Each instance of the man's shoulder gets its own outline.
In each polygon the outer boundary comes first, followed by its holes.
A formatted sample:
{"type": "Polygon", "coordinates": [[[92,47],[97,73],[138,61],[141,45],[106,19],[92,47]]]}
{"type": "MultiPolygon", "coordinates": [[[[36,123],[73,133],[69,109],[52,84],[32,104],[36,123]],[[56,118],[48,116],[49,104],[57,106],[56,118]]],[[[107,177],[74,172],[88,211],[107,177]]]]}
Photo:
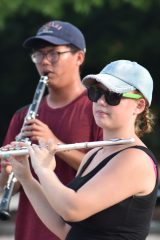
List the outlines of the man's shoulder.
{"type": "Polygon", "coordinates": [[[29,107],[29,105],[26,105],[16,110],[17,115],[18,114],[26,111],[29,107]]]}

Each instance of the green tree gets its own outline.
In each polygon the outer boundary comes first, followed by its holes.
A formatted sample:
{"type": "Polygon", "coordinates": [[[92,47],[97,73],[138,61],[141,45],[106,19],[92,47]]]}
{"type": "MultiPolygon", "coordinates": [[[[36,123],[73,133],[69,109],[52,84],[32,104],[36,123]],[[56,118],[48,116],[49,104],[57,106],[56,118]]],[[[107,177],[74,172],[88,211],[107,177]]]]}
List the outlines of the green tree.
{"type": "MultiPolygon", "coordinates": [[[[60,18],[64,16],[65,14],[65,8],[67,5],[71,5],[73,9],[76,13],[81,13],[86,15],[90,13],[91,13],[92,9],[103,7],[104,3],[105,5],[106,0],[92,0],[88,1],[84,0],[51,0],[26,0],[28,1],[22,0],[1,0],[0,3],[0,15],[1,13],[0,22],[0,27],[4,26],[5,23],[7,18],[13,16],[18,12],[22,14],[20,15],[26,16],[30,11],[34,11],[43,15],[50,17],[54,15],[56,18],[60,18]]],[[[107,1],[112,8],[119,8],[124,4],[128,3],[126,4],[132,5],[132,6],[143,10],[147,10],[154,4],[155,0],[107,0],[107,1]]]]}

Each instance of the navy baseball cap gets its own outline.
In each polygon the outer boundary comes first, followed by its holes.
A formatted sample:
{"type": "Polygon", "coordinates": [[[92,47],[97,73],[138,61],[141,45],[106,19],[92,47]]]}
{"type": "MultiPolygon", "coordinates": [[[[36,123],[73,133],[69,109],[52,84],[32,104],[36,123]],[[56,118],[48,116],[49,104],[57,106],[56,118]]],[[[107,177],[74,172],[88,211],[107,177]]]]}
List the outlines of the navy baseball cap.
{"type": "Polygon", "coordinates": [[[71,44],[83,51],[86,52],[86,45],[84,37],[81,31],[76,27],[72,24],[67,22],[59,21],[50,21],[42,26],[38,31],[36,35],[28,38],[24,41],[23,46],[26,48],[34,48],[40,42],[45,41],[43,42],[48,42],[49,44],[58,45],[67,45],[71,44]]]}

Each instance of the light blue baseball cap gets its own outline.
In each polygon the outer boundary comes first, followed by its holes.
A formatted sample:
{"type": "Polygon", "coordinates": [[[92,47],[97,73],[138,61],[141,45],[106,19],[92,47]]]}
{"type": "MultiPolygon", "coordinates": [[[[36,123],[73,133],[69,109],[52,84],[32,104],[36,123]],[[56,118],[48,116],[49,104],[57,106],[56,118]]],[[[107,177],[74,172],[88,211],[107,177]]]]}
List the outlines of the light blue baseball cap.
{"type": "Polygon", "coordinates": [[[148,102],[149,106],[150,105],[152,100],[153,84],[153,80],[149,72],[149,71],[139,64],[138,63],[127,60],[117,60],[105,66],[99,74],[91,74],[86,76],[82,81],[85,86],[88,87],[95,83],[96,82],[98,82],[102,84],[111,91],[118,93],[124,93],[132,91],[136,89],[140,91],[148,102]]]}

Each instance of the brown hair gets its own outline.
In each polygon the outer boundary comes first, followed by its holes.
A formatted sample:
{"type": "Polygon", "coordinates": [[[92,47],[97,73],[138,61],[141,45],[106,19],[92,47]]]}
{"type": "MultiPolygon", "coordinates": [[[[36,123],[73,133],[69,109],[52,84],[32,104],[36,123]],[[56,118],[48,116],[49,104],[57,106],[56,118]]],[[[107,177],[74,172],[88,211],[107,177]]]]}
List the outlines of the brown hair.
{"type": "Polygon", "coordinates": [[[145,133],[149,133],[152,132],[153,129],[155,116],[154,115],[149,108],[147,104],[143,112],[137,116],[137,118],[135,124],[135,128],[136,134],[140,137],[142,137],[145,133]]]}

